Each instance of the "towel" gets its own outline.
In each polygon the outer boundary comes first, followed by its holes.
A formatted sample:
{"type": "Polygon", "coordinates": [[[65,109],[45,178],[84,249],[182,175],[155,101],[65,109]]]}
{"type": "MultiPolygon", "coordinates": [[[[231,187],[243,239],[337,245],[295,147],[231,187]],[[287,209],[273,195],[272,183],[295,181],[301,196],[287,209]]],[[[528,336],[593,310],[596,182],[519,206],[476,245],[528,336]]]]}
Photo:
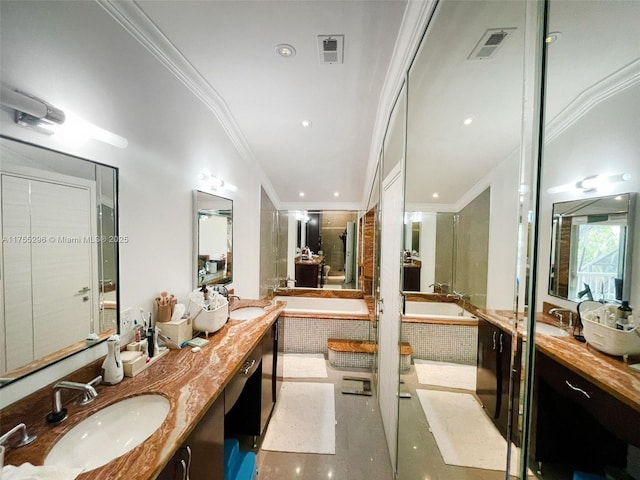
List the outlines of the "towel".
{"type": "Polygon", "coordinates": [[[2,468],[2,476],[3,480],[73,480],[84,470],[80,468],[71,468],[55,466],[35,466],[29,463],[25,463],[19,466],[7,465],[2,468]]]}

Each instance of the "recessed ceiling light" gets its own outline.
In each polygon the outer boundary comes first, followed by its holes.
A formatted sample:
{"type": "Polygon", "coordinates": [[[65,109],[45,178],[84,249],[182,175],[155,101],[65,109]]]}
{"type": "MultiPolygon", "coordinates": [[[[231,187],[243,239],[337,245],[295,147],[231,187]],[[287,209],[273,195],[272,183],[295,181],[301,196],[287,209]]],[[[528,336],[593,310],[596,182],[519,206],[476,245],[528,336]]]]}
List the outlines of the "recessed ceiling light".
{"type": "Polygon", "coordinates": [[[305,195],[305,193],[303,192],[299,192],[299,196],[302,197],[306,196],[305,195]]]}
{"type": "Polygon", "coordinates": [[[295,48],[292,46],[288,44],[279,44],[276,48],[276,52],[281,56],[286,58],[295,56],[296,52],[295,48]]]}
{"type": "Polygon", "coordinates": [[[467,126],[471,124],[473,122],[473,118],[472,117],[468,117],[463,120],[463,124],[467,126]]]}
{"type": "Polygon", "coordinates": [[[553,43],[562,38],[562,33],[560,32],[550,32],[545,38],[545,43],[549,44],[553,43]]]}
{"type": "Polygon", "coordinates": [[[433,193],[432,196],[434,198],[438,198],[439,196],[439,194],[437,193],[433,193]]]}
{"type": "Polygon", "coordinates": [[[339,197],[339,192],[334,192],[334,197],[339,197]]]}
{"type": "Polygon", "coordinates": [[[311,126],[312,122],[309,120],[303,120],[300,122],[302,127],[307,128],[311,126]]]}

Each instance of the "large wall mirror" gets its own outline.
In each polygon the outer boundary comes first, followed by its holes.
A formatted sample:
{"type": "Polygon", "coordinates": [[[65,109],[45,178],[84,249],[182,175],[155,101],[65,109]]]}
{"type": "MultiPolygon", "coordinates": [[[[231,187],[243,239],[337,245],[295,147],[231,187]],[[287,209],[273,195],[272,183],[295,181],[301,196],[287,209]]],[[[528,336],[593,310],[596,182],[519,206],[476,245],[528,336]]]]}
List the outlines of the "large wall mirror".
{"type": "Polygon", "coordinates": [[[287,272],[278,272],[278,277],[282,279],[288,278],[291,285],[300,288],[357,289],[359,285],[357,266],[359,243],[359,211],[300,210],[288,212],[288,239],[287,272]]]}
{"type": "Polygon", "coordinates": [[[551,263],[549,277],[549,294],[577,302],[584,299],[610,302],[628,300],[631,286],[633,247],[632,235],[634,227],[635,194],[624,194],[554,203],[552,217],[551,263]]]}
{"type": "Polygon", "coordinates": [[[399,391],[411,396],[398,401],[398,479],[470,478],[483,468],[482,478],[505,478],[509,442],[518,420],[518,395],[510,397],[511,357],[503,353],[504,365],[499,374],[490,359],[494,338],[496,348],[509,353],[512,324],[506,323],[504,331],[490,330],[490,324],[473,314],[487,309],[510,311],[513,305],[517,251],[517,210],[523,110],[522,96],[526,1],[456,1],[440,0],[408,74],[406,141],[403,278],[402,285],[406,302],[401,324],[402,341],[411,344],[413,365],[401,369],[399,391]],[[461,405],[464,401],[474,411],[455,432],[435,433],[445,418],[464,417],[456,407],[449,414],[447,405],[461,405]],[[471,436],[492,451],[493,461],[481,464],[469,445],[458,449],[471,436]],[[481,433],[470,430],[476,420],[492,427],[481,433]],[[510,411],[516,414],[509,430],[510,411]],[[465,296],[456,302],[454,291],[465,296]],[[441,381],[432,377],[446,371],[441,381]],[[469,463],[461,458],[470,455],[469,463]]]}
{"type": "Polygon", "coordinates": [[[2,250],[0,270],[0,378],[4,385],[102,341],[118,328],[118,244],[128,240],[118,234],[117,169],[5,137],[0,137],[1,177],[0,189],[1,201],[0,226],[2,237],[2,250]]]}
{"type": "Polygon", "coordinates": [[[204,285],[223,285],[232,282],[233,246],[233,204],[232,200],[196,190],[194,194],[194,273],[194,288],[204,285]]]}

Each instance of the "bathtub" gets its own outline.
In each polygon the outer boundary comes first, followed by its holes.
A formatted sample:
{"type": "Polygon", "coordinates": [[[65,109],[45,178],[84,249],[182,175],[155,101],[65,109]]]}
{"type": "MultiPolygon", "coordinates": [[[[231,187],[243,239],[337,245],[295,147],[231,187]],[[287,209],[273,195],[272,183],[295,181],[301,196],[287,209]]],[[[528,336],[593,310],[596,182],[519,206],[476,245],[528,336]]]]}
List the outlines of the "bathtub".
{"type": "Polygon", "coordinates": [[[407,301],[405,307],[405,316],[417,319],[425,319],[445,321],[468,322],[477,323],[477,318],[472,314],[466,310],[463,311],[463,315],[459,315],[461,311],[461,307],[455,303],[437,302],[407,301]]]}
{"type": "Polygon", "coordinates": [[[358,317],[365,316],[369,314],[366,302],[362,299],[338,298],[325,298],[294,296],[276,296],[273,301],[285,301],[287,304],[284,310],[285,314],[320,314],[323,316],[329,316],[333,315],[340,316],[354,316],[358,317]]]}

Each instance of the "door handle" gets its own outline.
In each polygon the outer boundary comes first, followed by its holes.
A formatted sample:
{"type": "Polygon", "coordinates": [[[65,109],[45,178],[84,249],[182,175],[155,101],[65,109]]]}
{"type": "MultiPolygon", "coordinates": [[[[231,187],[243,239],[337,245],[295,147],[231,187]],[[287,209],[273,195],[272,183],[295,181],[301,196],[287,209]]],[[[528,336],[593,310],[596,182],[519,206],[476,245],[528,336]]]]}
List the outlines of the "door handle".
{"type": "Polygon", "coordinates": [[[80,295],[87,293],[91,290],[91,288],[86,286],[78,290],[77,294],[80,295]]]}
{"type": "Polygon", "coordinates": [[[382,298],[378,300],[378,309],[380,314],[382,314],[384,311],[384,301],[382,298]]]}

